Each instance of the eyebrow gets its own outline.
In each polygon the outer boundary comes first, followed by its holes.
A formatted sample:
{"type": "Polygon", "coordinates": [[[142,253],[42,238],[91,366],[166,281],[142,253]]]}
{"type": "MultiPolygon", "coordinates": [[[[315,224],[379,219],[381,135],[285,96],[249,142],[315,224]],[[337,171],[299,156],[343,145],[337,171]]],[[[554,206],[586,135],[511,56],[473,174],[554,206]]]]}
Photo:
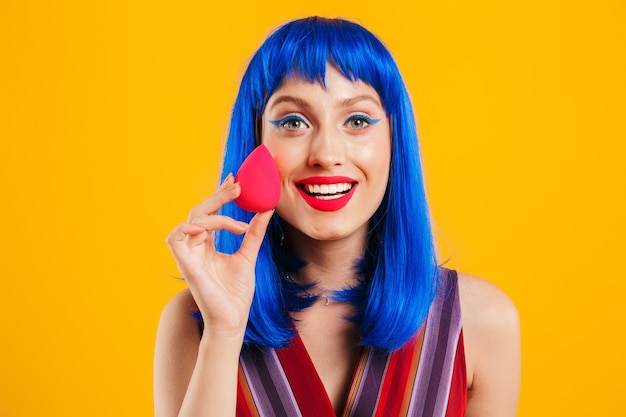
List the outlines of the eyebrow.
{"type": "MultiPolygon", "coordinates": [[[[296,97],[285,95],[276,98],[272,104],[273,107],[281,103],[292,103],[302,108],[306,109],[310,109],[311,105],[306,100],[296,97]]],[[[349,107],[361,101],[370,101],[379,106],[381,106],[380,101],[374,97],[370,95],[360,95],[358,96],[341,100],[339,103],[341,107],[349,107]]]]}
{"type": "Polygon", "coordinates": [[[340,103],[342,107],[348,107],[354,104],[365,100],[370,101],[374,103],[379,106],[381,106],[381,104],[379,100],[378,100],[374,97],[370,95],[361,95],[359,96],[358,96],[342,100],[340,103]]]}
{"type": "Polygon", "coordinates": [[[309,109],[311,108],[311,105],[306,101],[302,99],[296,97],[285,95],[284,96],[280,96],[275,99],[271,105],[271,106],[275,106],[281,103],[292,103],[302,108],[309,109]]]}

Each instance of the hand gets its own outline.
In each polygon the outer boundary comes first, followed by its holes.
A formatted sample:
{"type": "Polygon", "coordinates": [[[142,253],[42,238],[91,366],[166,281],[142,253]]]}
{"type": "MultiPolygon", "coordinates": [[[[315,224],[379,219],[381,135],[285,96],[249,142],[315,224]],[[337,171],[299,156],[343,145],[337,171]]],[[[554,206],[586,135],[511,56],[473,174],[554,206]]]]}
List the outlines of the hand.
{"type": "Polygon", "coordinates": [[[190,211],[188,221],[180,224],[169,234],[166,240],[169,247],[203,317],[205,326],[205,336],[209,334],[227,337],[243,337],[254,292],[256,258],[273,210],[256,214],[249,224],[241,222],[229,217],[215,214],[222,206],[238,197],[241,191],[240,185],[234,182],[233,176],[229,175],[214,194],[190,211]],[[242,244],[238,251],[230,255],[218,252],[214,247],[213,232],[217,230],[225,230],[237,234],[245,234],[242,244]]]}

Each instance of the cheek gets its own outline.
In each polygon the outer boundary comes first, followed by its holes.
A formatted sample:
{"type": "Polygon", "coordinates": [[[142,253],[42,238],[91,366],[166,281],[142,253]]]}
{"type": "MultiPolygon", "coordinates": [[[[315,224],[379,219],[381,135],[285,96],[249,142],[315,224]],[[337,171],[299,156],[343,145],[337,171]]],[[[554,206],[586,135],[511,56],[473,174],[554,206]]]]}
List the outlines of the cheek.
{"type": "Polygon", "coordinates": [[[261,142],[265,145],[272,156],[279,172],[280,177],[283,178],[284,174],[288,168],[289,161],[289,157],[288,153],[285,148],[280,146],[274,141],[270,138],[265,138],[265,136],[261,142]]]}
{"type": "Polygon", "coordinates": [[[278,170],[280,178],[282,183],[287,183],[292,176],[294,172],[304,165],[307,159],[306,150],[301,146],[281,140],[277,140],[271,137],[264,138],[263,143],[268,149],[273,158],[278,170]]]}
{"type": "Polygon", "coordinates": [[[375,166],[378,168],[390,165],[390,151],[389,147],[383,146],[376,146],[368,149],[362,156],[362,160],[370,166],[374,167],[375,166]]]}
{"type": "Polygon", "coordinates": [[[370,146],[365,146],[355,147],[353,151],[359,164],[369,176],[378,176],[383,177],[387,175],[389,170],[391,159],[391,149],[390,142],[386,140],[381,140],[381,141],[370,146]]]}
{"type": "Polygon", "coordinates": [[[376,131],[366,136],[363,144],[354,148],[353,151],[358,152],[360,156],[363,160],[367,160],[372,164],[378,166],[390,164],[392,143],[391,132],[388,121],[385,122],[381,121],[380,123],[374,126],[376,131]]]}
{"type": "Polygon", "coordinates": [[[389,143],[382,142],[379,146],[375,146],[368,149],[367,155],[364,155],[362,161],[368,181],[374,186],[373,191],[381,201],[388,184],[391,159],[391,148],[389,143]]]}
{"type": "Polygon", "coordinates": [[[276,152],[270,151],[274,159],[278,172],[281,190],[281,201],[288,201],[293,200],[297,192],[293,182],[294,178],[294,172],[298,169],[299,165],[296,157],[297,156],[283,149],[276,152]]]}
{"type": "Polygon", "coordinates": [[[277,152],[279,153],[273,154],[274,160],[278,170],[279,176],[282,182],[286,181],[290,174],[293,170],[293,161],[292,163],[293,158],[286,154],[282,152],[277,152]]]}

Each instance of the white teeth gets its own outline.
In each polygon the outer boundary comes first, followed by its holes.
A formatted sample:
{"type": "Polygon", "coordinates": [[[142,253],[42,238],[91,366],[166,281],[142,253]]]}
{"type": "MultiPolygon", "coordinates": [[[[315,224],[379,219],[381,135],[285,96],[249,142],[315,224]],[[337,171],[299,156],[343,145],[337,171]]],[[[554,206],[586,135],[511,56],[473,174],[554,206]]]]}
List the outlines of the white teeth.
{"type": "Polygon", "coordinates": [[[335,184],[309,184],[305,185],[306,191],[311,194],[330,195],[341,193],[348,191],[352,188],[352,183],[337,183],[335,184]]]}

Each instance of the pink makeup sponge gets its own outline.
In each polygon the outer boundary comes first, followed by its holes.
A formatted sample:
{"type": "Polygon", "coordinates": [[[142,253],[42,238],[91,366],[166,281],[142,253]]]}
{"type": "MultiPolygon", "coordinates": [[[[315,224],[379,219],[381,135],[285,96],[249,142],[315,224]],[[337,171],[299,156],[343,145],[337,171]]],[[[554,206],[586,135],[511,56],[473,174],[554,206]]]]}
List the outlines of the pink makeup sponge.
{"type": "Polygon", "coordinates": [[[252,212],[263,212],[274,208],[278,203],[280,196],[280,184],[278,171],[274,161],[269,151],[264,145],[260,145],[253,151],[248,156],[244,161],[235,177],[235,181],[240,183],[241,189],[241,194],[234,202],[243,209],[252,212]]]}

